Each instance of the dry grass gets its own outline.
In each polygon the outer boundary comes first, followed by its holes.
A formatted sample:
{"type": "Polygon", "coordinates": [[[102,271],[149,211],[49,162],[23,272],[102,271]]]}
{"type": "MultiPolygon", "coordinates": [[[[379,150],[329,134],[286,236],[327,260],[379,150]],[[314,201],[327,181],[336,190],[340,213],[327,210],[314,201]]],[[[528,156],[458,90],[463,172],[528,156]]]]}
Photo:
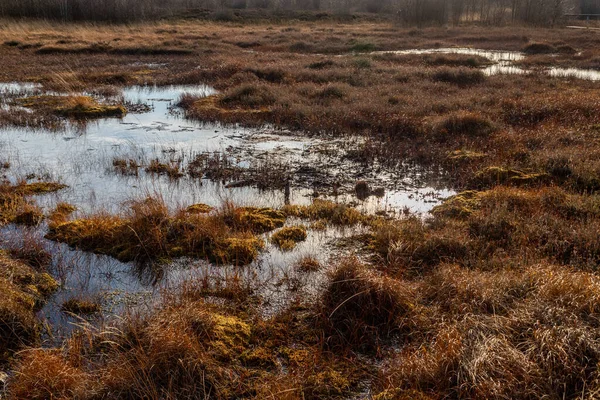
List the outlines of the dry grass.
{"type": "Polygon", "coordinates": [[[293,250],[298,242],[306,241],[307,233],[307,229],[303,226],[292,226],[288,227],[285,227],[277,231],[271,236],[270,240],[274,244],[279,248],[286,251],[293,250]]]}
{"type": "Polygon", "coordinates": [[[101,214],[66,222],[51,225],[47,238],[68,244],[86,251],[110,255],[122,261],[136,261],[142,263],[164,261],[172,257],[193,256],[210,260],[217,263],[244,265],[253,261],[264,243],[255,235],[273,230],[283,225],[286,216],[275,210],[243,207],[239,208],[226,204],[220,212],[215,214],[193,213],[182,210],[172,213],[161,199],[149,198],[138,202],[133,202],[128,212],[121,216],[101,214]]]}
{"type": "Polygon", "coordinates": [[[0,284],[3,294],[0,301],[0,363],[4,363],[11,357],[13,352],[25,346],[37,343],[39,339],[39,329],[35,313],[44,303],[48,296],[52,294],[58,287],[57,282],[47,273],[37,271],[23,262],[13,259],[4,253],[0,251],[0,267],[2,271],[0,278],[0,284]]]}
{"type": "Polygon", "coordinates": [[[12,380],[9,392],[11,398],[19,399],[38,400],[53,398],[68,399],[86,397],[91,399],[92,388],[90,378],[85,372],[70,363],[56,350],[49,350],[37,349],[23,352],[16,367],[18,372],[12,380]]]}
{"type": "MultiPolygon", "coordinates": [[[[388,50],[456,46],[535,51],[554,48],[561,54],[527,56],[524,65],[596,66],[600,39],[584,31],[475,27],[412,30],[383,23],[225,25],[176,21],[169,25],[92,26],[10,22],[0,27],[0,41],[13,43],[2,47],[1,81],[35,80],[49,89],[78,92],[104,85],[208,83],[222,92],[207,98],[182,97],[180,103],[189,118],[257,126],[272,125],[318,135],[360,135],[365,143],[347,156],[360,161],[396,165],[409,161],[443,168],[457,188],[473,189],[446,200],[427,218],[406,217],[387,221],[365,215],[346,205],[316,199],[310,206],[287,206],[280,210],[225,205],[217,210],[201,205],[174,211],[157,198],[134,203],[121,215],[78,215],[71,221],[71,208],[63,205],[50,215],[50,238],[125,261],[155,262],[185,255],[219,263],[246,264],[255,259],[263,243],[259,235],[270,232],[280,246],[306,233],[283,228],[288,217],[303,218],[323,227],[362,224],[372,229],[366,254],[332,263],[323,291],[312,301],[298,301],[268,317],[260,312],[261,299],[241,278],[207,278],[179,292],[165,294],[164,301],[144,315],[124,315],[116,330],[76,335],[64,343],[64,353],[38,350],[21,353],[8,387],[13,398],[264,398],[309,399],[350,398],[369,389],[376,399],[529,399],[596,398],[600,392],[599,282],[600,242],[598,237],[600,172],[598,83],[550,78],[539,74],[484,77],[478,68],[487,61],[463,56],[407,56],[367,54],[373,49],[388,50]],[[147,62],[163,65],[153,70],[140,65],[147,62]],[[71,66],[57,75],[56,65],[71,66]],[[240,47],[253,49],[240,58],[240,47]]],[[[44,275],[26,268],[25,281],[1,274],[3,335],[2,358],[38,340],[34,312],[45,298],[42,287],[33,292],[31,284],[44,275]]],[[[3,185],[0,191],[0,222],[7,223],[26,217],[27,196],[60,189],[56,184],[3,185]]],[[[188,167],[187,174],[228,180],[241,176],[233,163],[220,155],[203,155],[188,167]]],[[[30,113],[0,111],[0,125],[57,126],[63,117],[48,108],[37,111],[30,113]]],[[[41,268],[44,259],[34,247],[13,256],[41,268]]],[[[301,272],[328,268],[326,264],[309,257],[295,265],[301,272]]],[[[155,161],[150,172],[181,174],[180,167],[155,161]]],[[[124,174],[137,174],[138,164],[116,159],[114,167],[124,174]]],[[[373,193],[367,182],[358,181],[357,192],[373,193]]],[[[72,107],[95,106],[85,99],[74,99],[72,107]]]]}
{"type": "Polygon", "coordinates": [[[23,182],[16,185],[11,185],[2,181],[0,184],[0,226],[9,223],[14,223],[28,225],[37,225],[43,220],[44,216],[41,211],[36,205],[31,203],[28,198],[29,196],[43,194],[57,191],[67,187],[64,185],[52,182],[43,182],[27,183],[23,182]]]}

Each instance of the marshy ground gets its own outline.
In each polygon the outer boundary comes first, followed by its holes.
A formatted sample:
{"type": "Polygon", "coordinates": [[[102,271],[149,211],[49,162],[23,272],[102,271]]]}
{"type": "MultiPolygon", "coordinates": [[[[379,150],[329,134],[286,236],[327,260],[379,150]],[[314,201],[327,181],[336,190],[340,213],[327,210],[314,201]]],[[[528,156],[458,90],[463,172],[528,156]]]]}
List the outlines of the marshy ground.
{"type": "Polygon", "coordinates": [[[0,175],[0,398],[21,399],[185,399],[386,399],[592,399],[600,397],[600,277],[600,196],[600,35],[597,31],[510,27],[403,28],[387,21],[359,20],[352,22],[225,23],[184,21],[105,26],[2,21],[0,29],[0,175]]]}

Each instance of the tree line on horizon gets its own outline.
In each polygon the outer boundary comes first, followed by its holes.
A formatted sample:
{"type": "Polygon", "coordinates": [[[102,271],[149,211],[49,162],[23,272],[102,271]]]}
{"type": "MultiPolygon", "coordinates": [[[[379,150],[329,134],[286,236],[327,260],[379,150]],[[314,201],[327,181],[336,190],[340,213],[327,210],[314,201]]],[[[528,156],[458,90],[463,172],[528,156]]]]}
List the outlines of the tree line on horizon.
{"type": "Polygon", "coordinates": [[[386,15],[402,23],[417,26],[469,22],[477,22],[495,25],[514,23],[522,23],[540,25],[553,25],[561,21],[566,14],[600,11],[600,0],[0,0],[0,16],[6,18],[39,18],[70,21],[97,21],[126,22],[166,18],[182,15],[194,15],[223,20],[233,19],[252,9],[255,15],[270,16],[296,16],[324,18],[359,13],[365,13],[386,15]]]}

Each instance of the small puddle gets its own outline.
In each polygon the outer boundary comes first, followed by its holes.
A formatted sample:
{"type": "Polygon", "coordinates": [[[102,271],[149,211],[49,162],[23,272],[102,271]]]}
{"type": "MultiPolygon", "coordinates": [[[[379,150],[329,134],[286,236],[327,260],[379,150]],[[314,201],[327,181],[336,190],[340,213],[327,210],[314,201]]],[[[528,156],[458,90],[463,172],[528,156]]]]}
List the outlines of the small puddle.
{"type": "MultiPolygon", "coordinates": [[[[400,55],[425,54],[456,54],[478,56],[491,60],[492,64],[482,69],[487,76],[503,74],[515,74],[519,75],[532,73],[537,71],[522,68],[515,65],[514,63],[525,59],[526,55],[521,52],[517,52],[475,49],[471,48],[436,48],[432,49],[417,49],[393,51],[384,51],[374,52],[371,54],[396,54],[400,55]]],[[[554,77],[584,79],[582,80],[600,81],[600,71],[588,69],[549,67],[540,71],[554,77]]]]}

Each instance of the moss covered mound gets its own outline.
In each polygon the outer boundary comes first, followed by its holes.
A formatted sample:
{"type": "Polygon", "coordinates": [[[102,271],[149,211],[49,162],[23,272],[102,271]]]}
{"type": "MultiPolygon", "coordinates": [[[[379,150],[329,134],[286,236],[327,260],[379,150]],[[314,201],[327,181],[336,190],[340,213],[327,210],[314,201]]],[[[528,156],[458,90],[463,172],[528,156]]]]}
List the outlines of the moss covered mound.
{"type": "Polygon", "coordinates": [[[65,117],[79,119],[89,119],[111,117],[122,117],[126,115],[127,111],[125,107],[121,105],[113,105],[101,104],[91,97],[87,96],[54,96],[44,95],[42,96],[34,96],[21,99],[20,104],[24,107],[31,108],[37,111],[42,112],[50,113],[65,117]]]}
{"type": "Polygon", "coordinates": [[[14,351],[23,346],[36,343],[39,337],[39,332],[35,312],[41,308],[47,298],[58,288],[58,284],[51,276],[46,273],[36,271],[25,263],[12,259],[7,255],[0,252],[0,300],[0,363],[6,361],[14,351]]]}
{"type": "Polygon", "coordinates": [[[204,258],[218,264],[246,265],[252,262],[258,255],[263,246],[263,241],[255,235],[267,232],[283,225],[285,221],[285,215],[277,210],[269,209],[228,207],[219,213],[191,213],[189,209],[172,214],[162,202],[152,199],[148,199],[134,204],[131,209],[125,216],[103,215],[96,215],[81,219],[52,224],[47,235],[48,239],[66,243],[83,250],[112,256],[122,261],[155,262],[175,257],[188,256],[204,258]]]}
{"type": "Polygon", "coordinates": [[[36,182],[34,183],[23,183],[16,185],[0,184],[0,225],[11,223],[16,223],[28,225],[37,225],[44,217],[39,208],[29,203],[26,196],[38,195],[58,191],[68,186],[53,182],[36,182]]]}
{"type": "Polygon", "coordinates": [[[283,250],[290,250],[294,249],[297,243],[306,240],[307,236],[307,229],[303,226],[292,226],[290,227],[285,227],[281,229],[274,233],[271,237],[271,241],[274,245],[283,250]]]}

